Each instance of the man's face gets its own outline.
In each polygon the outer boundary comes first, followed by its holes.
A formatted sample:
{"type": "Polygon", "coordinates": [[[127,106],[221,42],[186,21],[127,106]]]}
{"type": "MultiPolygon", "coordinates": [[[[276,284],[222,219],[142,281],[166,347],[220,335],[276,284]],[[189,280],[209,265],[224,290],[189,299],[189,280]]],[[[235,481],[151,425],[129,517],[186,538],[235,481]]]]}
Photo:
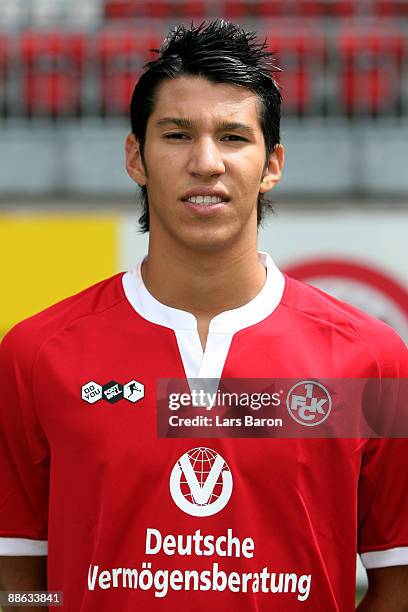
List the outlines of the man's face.
{"type": "Polygon", "coordinates": [[[133,179],[147,187],[150,219],[150,239],[160,241],[167,238],[196,251],[219,250],[239,239],[256,241],[257,225],[257,200],[259,192],[267,192],[279,180],[283,163],[283,147],[278,147],[266,161],[265,143],[258,116],[259,102],[257,95],[245,88],[226,84],[215,84],[198,77],[181,77],[164,81],[157,90],[155,108],[147,123],[143,166],[136,139],[131,134],[127,141],[127,169],[133,179]]]}

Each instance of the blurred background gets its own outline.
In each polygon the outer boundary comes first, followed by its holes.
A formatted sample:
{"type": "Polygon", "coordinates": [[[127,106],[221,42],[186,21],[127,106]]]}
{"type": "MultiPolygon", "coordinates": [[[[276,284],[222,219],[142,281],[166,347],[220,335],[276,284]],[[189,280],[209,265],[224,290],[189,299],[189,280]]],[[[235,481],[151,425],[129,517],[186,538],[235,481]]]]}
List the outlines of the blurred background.
{"type": "Polygon", "coordinates": [[[0,0],[0,230],[1,292],[0,336],[19,320],[96,281],[134,265],[146,251],[147,238],[138,232],[139,208],[136,189],[124,170],[123,142],[129,130],[128,109],[132,90],[145,62],[155,55],[148,50],[158,48],[165,33],[177,23],[224,17],[257,31],[275,53],[283,71],[278,77],[283,96],[282,140],[286,148],[286,167],[281,185],[273,193],[275,212],[260,233],[260,247],[270,252],[282,269],[364,309],[394,326],[408,340],[408,77],[408,0],[31,0],[0,0]]]}

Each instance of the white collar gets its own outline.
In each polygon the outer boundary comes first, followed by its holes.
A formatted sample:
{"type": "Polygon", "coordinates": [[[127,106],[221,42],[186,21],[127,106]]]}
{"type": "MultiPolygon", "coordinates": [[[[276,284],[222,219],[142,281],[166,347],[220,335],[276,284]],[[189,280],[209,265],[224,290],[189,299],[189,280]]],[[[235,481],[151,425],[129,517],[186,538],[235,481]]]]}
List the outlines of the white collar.
{"type": "MultiPolygon", "coordinates": [[[[259,252],[258,255],[261,262],[265,265],[267,272],[265,284],[259,293],[248,303],[238,308],[222,312],[211,320],[208,334],[217,333],[233,334],[240,330],[258,323],[271,314],[279,304],[283,293],[285,281],[283,275],[267,253],[259,252]]],[[[124,291],[128,300],[137,313],[145,319],[153,323],[178,331],[197,331],[197,321],[194,315],[188,312],[171,307],[161,303],[148,291],[143,281],[141,271],[142,261],[134,269],[124,274],[122,279],[124,291]]]]}

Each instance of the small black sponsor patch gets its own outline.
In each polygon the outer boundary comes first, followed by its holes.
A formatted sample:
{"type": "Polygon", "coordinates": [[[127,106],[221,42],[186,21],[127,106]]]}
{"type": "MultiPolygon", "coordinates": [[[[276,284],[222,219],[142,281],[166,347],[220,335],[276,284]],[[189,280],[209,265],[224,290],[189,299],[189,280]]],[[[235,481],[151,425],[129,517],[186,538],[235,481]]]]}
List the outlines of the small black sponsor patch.
{"type": "Polygon", "coordinates": [[[122,399],[123,399],[123,385],[115,381],[111,381],[103,386],[102,389],[102,397],[106,400],[111,403],[115,403],[122,399]]]}

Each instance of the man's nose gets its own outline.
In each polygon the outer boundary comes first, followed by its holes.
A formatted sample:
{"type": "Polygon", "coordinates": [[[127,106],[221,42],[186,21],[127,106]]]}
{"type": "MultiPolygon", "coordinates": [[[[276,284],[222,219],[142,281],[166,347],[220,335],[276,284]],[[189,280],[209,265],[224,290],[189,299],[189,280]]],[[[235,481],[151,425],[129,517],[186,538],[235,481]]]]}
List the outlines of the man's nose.
{"type": "Polygon", "coordinates": [[[221,153],[217,144],[212,138],[203,138],[196,141],[193,145],[191,151],[191,156],[188,165],[188,171],[193,175],[203,177],[208,177],[225,173],[225,168],[221,153]]]}

